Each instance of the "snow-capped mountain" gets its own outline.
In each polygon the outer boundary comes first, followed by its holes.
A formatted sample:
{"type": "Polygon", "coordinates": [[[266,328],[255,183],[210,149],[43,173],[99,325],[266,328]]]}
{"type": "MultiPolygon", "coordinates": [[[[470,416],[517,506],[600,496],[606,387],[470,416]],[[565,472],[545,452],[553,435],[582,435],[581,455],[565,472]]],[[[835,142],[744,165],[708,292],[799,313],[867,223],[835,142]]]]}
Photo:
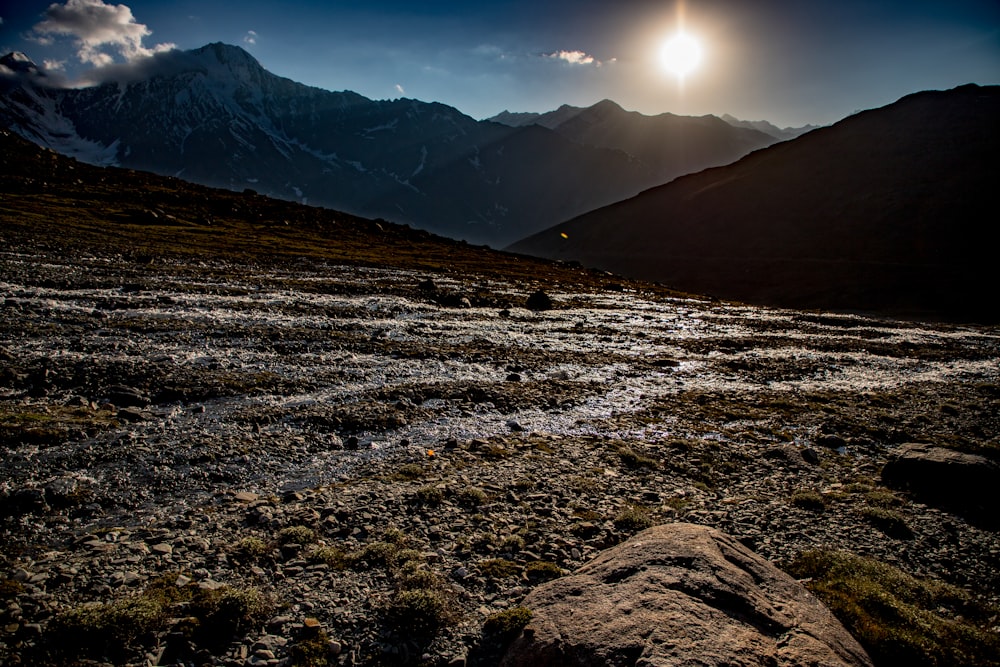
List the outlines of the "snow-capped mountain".
{"type": "Polygon", "coordinates": [[[112,69],[104,83],[77,89],[55,87],[24,54],[11,54],[0,61],[0,122],[30,140],[86,162],[145,170],[205,184],[240,190],[250,188],[267,195],[403,222],[453,237],[500,246],[575,215],[628,197],[664,181],[662,169],[612,142],[578,141],[540,126],[514,127],[473,119],[446,105],[409,100],[374,101],[352,92],[332,92],[300,84],[268,72],[248,53],[237,47],[216,43],[191,51],[170,51],[131,65],[112,69]]]}

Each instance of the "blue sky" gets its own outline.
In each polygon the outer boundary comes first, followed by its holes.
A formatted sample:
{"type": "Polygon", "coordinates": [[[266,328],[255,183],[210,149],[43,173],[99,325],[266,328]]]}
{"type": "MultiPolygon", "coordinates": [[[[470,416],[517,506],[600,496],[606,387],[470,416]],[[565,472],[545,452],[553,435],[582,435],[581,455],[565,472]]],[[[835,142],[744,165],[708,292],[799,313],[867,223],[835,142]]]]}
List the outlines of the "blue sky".
{"type": "Polygon", "coordinates": [[[0,51],[22,50],[39,63],[58,68],[71,80],[81,80],[97,65],[129,62],[165,48],[191,49],[217,41],[243,46],[273,73],[330,90],[352,90],[374,99],[406,97],[449,104],[479,119],[503,111],[548,111],[565,103],[584,107],[607,97],[640,113],[731,114],[744,119],[765,119],[782,126],[831,123],[859,109],[881,106],[917,90],[948,88],[965,83],[1000,84],[1000,3],[996,0],[907,1],[849,0],[635,0],[325,1],[305,2],[134,0],[119,4],[97,0],[40,1],[0,0],[0,51]],[[698,67],[681,80],[662,65],[659,56],[663,42],[681,27],[700,41],[703,54],[698,67]]]}

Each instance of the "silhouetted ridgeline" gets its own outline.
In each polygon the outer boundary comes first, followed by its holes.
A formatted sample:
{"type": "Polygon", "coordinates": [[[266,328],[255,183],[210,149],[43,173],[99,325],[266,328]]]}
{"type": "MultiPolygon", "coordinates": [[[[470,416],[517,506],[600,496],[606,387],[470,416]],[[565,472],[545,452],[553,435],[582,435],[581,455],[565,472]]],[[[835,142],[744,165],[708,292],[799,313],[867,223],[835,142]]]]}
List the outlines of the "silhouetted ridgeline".
{"type": "Polygon", "coordinates": [[[859,113],[836,124],[753,153],[734,164],[686,176],[622,202],[589,213],[518,242],[509,248],[520,253],[570,260],[636,277],[661,281],[677,289],[764,304],[873,311],[912,316],[983,321],[999,320],[996,263],[1000,137],[1000,87],[967,85],[952,90],[916,93],[883,108],[859,113]]]}

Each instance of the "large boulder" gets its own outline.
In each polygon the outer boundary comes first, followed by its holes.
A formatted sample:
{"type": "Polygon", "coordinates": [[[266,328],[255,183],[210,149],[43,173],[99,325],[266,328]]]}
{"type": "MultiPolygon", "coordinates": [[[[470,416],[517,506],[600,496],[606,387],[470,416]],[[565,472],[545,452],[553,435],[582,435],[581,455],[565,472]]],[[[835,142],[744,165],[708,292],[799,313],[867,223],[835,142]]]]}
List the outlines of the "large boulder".
{"type": "Polygon", "coordinates": [[[923,443],[908,443],[900,446],[894,458],[883,467],[882,480],[887,486],[911,491],[923,500],[995,523],[1000,505],[1000,464],[986,457],[923,443]]]}
{"type": "Polygon", "coordinates": [[[867,653],[822,604],[800,584],[726,534],[707,527],[682,523],[656,526],[607,551],[571,575],[543,584],[529,594],[523,604],[534,612],[531,621],[512,644],[502,663],[503,667],[620,666],[664,667],[685,665],[742,667],[871,666],[867,653]]]}

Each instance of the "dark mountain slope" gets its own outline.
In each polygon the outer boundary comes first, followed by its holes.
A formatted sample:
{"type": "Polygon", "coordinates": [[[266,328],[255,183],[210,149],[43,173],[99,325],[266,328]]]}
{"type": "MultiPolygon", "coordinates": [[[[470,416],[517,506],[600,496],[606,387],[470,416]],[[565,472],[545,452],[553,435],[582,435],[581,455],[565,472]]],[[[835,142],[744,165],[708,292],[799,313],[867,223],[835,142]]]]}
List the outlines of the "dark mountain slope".
{"type": "Polygon", "coordinates": [[[791,306],[873,310],[957,318],[998,319],[995,263],[998,211],[995,189],[1000,180],[1000,88],[969,85],[943,92],[925,92],[908,96],[887,107],[860,113],[831,126],[756,152],[734,164],[683,177],[631,199],[576,218],[510,246],[516,252],[572,260],[637,277],[662,281],[680,289],[747,301],[791,306]]]}
{"type": "MultiPolygon", "coordinates": [[[[36,145],[12,133],[0,129],[0,243],[21,253],[40,247],[69,257],[112,256],[144,273],[155,275],[161,265],[207,258],[224,258],[251,273],[281,267],[293,272],[300,262],[399,269],[464,280],[509,280],[526,290],[603,286],[610,281],[604,273],[579,270],[561,263],[512,255],[381,220],[369,220],[333,210],[274,199],[255,194],[210,188],[178,179],[139,171],[85,164],[36,145]]],[[[507,297],[491,296],[484,301],[470,292],[469,297],[475,305],[508,305],[507,297]]],[[[451,304],[447,290],[430,295],[451,304]]],[[[66,275],[66,284],[86,278],[66,275]]],[[[642,289],[667,294],[647,284],[642,289]]],[[[408,289],[418,293],[418,279],[408,289]]]]}

